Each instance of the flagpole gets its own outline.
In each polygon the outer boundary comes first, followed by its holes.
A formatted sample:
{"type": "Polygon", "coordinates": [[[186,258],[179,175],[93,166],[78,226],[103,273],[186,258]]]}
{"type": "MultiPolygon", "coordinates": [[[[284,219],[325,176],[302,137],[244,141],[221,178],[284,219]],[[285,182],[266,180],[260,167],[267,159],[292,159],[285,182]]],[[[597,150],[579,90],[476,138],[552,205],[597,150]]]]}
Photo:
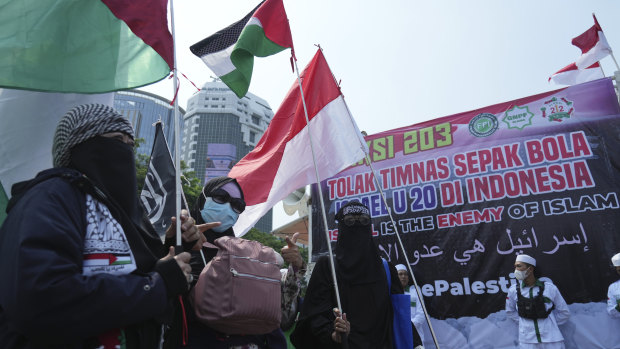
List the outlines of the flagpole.
{"type": "MultiPolygon", "coordinates": [[[[184,191],[181,191],[183,203],[187,209],[188,214],[188,218],[192,218],[193,219],[191,215],[191,211],[188,204],[184,191]]],[[[204,255],[202,248],[200,248],[200,254],[202,258],[204,264],[206,267],[207,262],[204,255]]],[[[188,179],[184,176],[183,176],[188,184],[188,185],[191,184],[188,179]]]]}
{"type": "MultiPolygon", "coordinates": [[[[296,59],[293,59],[301,96],[302,104],[304,109],[304,113],[308,129],[308,134],[315,172],[317,185],[319,193],[319,197],[321,205],[322,217],[326,238],[327,236],[327,243],[333,283],[338,308],[341,313],[341,318],[344,311],[342,308],[337,281],[334,261],[326,214],[325,209],[324,200],[320,183],[321,183],[312,138],[311,128],[309,122],[309,118],[300,76],[296,59]]],[[[343,348],[348,348],[348,345],[346,333],[341,333],[342,342],[341,343],[343,348]]]]}
{"type": "MultiPolygon", "coordinates": [[[[180,217],[181,211],[181,203],[182,189],[180,177],[180,128],[178,100],[178,96],[175,96],[174,101],[174,122],[175,166],[175,176],[176,198],[176,244],[177,248],[182,249],[181,232],[181,221],[180,217]]],[[[178,87],[177,69],[176,46],[175,30],[174,9],[173,0],[170,0],[171,27],[173,42],[173,58],[174,62],[173,73],[173,94],[176,94],[178,87]]],[[[176,251],[177,254],[183,251],[176,251]]]]}
{"type": "Polygon", "coordinates": [[[615,64],[617,70],[620,70],[620,68],[616,60],[614,54],[613,56],[613,52],[611,53],[610,54],[615,64]]]}
{"type": "MultiPolygon", "coordinates": [[[[400,249],[405,258],[407,267],[412,277],[413,282],[424,313],[426,318],[429,329],[433,338],[434,343],[437,349],[440,349],[436,335],[433,328],[421,293],[420,292],[418,285],[401,238],[397,228],[397,226],[392,215],[391,209],[387,203],[386,196],[379,181],[368,153],[365,141],[362,137],[358,137],[362,150],[364,153],[366,162],[370,168],[375,182],[380,193],[384,205],[387,209],[393,228],[396,234],[400,249]]],[[[352,115],[346,102],[343,94],[343,99],[352,127],[356,125],[352,117],[352,115]]],[[[321,202],[324,211],[324,207],[322,194],[320,194],[321,202]]],[[[331,256],[331,246],[329,242],[329,235],[328,237],[328,245],[331,256]]],[[[319,184],[319,191],[321,189],[319,184]]]]}

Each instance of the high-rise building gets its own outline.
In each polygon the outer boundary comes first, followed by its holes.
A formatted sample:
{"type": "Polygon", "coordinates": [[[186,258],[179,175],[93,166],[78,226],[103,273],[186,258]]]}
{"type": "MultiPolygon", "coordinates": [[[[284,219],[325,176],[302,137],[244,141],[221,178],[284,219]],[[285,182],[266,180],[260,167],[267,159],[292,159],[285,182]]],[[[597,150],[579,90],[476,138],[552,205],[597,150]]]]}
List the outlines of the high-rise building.
{"type": "MultiPolygon", "coordinates": [[[[265,131],[274,114],[266,101],[251,93],[240,99],[223,83],[219,81],[213,81],[205,84],[200,91],[189,99],[186,112],[184,116],[184,129],[181,140],[181,156],[188,166],[193,169],[202,183],[218,176],[226,176],[230,170],[239,160],[253,149],[265,131]]],[[[272,214],[270,210],[254,227],[264,232],[270,232],[272,228],[272,214]]]]}
{"type": "MultiPolygon", "coordinates": [[[[137,152],[143,154],[150,155],[155,135],[155,127],[152,125],[159,120],[162,120],[164,133],[172,156],[174,156],[174,107],[170,105],[170,101],[159,96],[148,92],[137,90],[130,90],[128,91],[119,91],[115,92],[114,101],[114,107],[118,112],[127,117],[133,126],[136,138],[142,138],[146,141],[137,148],[137,152]]],[[[179,107],[181,116],[186,113],[183,109],[179,107]]],[[[182,121],[180,123],[182,130],[182,121]]]]}

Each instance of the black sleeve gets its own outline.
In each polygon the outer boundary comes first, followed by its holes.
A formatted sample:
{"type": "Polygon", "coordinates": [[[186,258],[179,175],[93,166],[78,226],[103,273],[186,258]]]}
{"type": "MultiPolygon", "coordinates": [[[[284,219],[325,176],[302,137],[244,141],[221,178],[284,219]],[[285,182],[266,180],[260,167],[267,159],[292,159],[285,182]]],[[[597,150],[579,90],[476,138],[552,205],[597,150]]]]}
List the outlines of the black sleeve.
{"type": "Polygon", "coordinates": [[[336,305],[334,290],[332,283],[330,264],[328,257],[321,257],[317,262],[313,270],[303,303],[296,329],[293,336],[297,339],[295,344],[297,348],[338,348],[341,346],[331,339],[335,317],[332,310],[336,305]]]}

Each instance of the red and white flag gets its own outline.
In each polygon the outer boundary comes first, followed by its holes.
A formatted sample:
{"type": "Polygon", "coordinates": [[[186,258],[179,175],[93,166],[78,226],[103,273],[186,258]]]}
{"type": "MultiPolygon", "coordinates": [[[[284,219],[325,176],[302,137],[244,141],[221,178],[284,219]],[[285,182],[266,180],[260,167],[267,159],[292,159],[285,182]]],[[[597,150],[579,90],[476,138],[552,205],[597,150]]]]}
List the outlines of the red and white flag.
{"type": "Polygon", "coordinates": [[[604,75],[602,71],[598,62],[597,62],[585,69],[578,69],[574,62],[555,73],[547,80],[552,81],[557,84],[569,85],[573,85],[582,83],[602,78],[604,78],[604,75]]]}
{"type": "Polygon", "coordinates": [[[301,75],[304,98],[308,111],[309,125],[306,121],[298,82],[294,83],[257,146],[232,168],[228,176],[236,178],[243,190],[247,206],[233,228],[237,236],[242,236],[271,208],[293,191],[308,184],[316,183],[316,176],[308,132],[311,133],[320,180],[326,179],[364,158],[365,141],[347,108],[339,88],[320,49],[301,75]]]}
{"type": "Polygon", "coordinates": [[[584,69],[599,61],[603,58],[612,53],[612,51],[606,39],[602,29],[593,13],[593,16],[595,24],[582,34],[572,39],[572,44],[581,49],[582,53],[581,57],[578,58],[575,63],[579,69],[584,69]]]}

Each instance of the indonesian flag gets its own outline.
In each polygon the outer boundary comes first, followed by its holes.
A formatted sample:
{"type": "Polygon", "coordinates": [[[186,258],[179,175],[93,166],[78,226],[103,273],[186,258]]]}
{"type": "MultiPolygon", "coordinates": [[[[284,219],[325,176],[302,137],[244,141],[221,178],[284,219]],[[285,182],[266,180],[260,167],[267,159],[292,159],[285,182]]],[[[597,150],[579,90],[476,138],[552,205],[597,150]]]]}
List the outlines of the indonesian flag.
{"type": "Polygon", "coordinates": [[[554,83],[558,84],[569,85],[573,85],[582,83],[602,78],[605,78],[600,68],[600,64],[597,62],[585,69],[578,69],[575,63],[572,63],[552,75],[548,80],[549,81],[553,80],[554,83]]]}
{"type": "Polygon", "coordinates": [[[318,173],[321,180],[327,179],[363,158],[366,144],[355,122],[349,112],[339,88],[320,49],[301,75],[304,99],[308,110],[309,125],[306,121],[298,83],[293,85],[257,146],[231,169],[229,176],[237,179],[243,190],[247,205],[234,227],[235,235],[240,236],[245,234],[267,211],[293,191],[308,184],[316,183],[316,175],[309,137],[312,137],[318,173]]]}
{"type": "Polygon", "coordinates": [[[593,64],[599,61],[603,58],[612,53],[612,51],[596,18],[593,14],[595,24],[589,29],[582,34],[572,39],[572,44],[581,49],[582,53],[581,57],[576,60],[575,64],[580,69],[588,68],[593,64]]]}
{"type": "Polygon", "coordinates": [[[246,94],[249,88],[253,69],[254,56],[263,57],[275,54],[287,48],[293,49],[292,38],[288,21],[282,0],[265,0],[241,20],[195,44],[190,47],[191,52],[203,60],[206,65],[241,99],[246,94]]]}

